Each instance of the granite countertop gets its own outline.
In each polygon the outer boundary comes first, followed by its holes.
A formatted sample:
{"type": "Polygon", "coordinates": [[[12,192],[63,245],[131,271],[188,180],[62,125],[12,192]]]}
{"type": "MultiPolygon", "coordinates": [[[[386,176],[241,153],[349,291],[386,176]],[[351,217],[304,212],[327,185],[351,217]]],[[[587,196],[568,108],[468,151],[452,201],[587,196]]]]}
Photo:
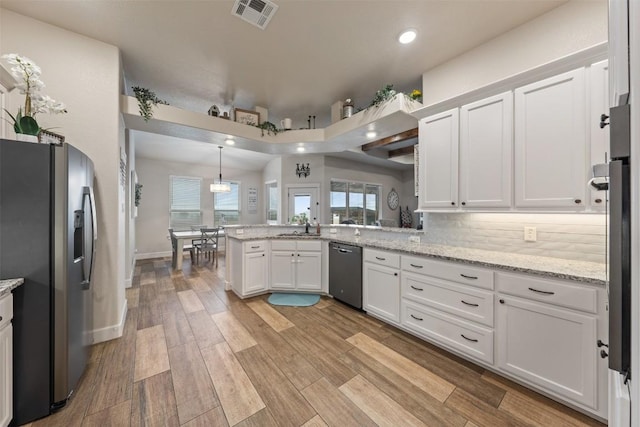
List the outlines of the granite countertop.
{"type": "Polygon", "coordinates": [[[2,297],[3,296],[24,283],[24,279],[23,278],[19,278],[17,279],[12,279],[0,280],[0,297],[2,297]]]}
{"type": "Polygon", "coordinates": [[[266,234],[228,235],[228,237],[242,241],[269,239],[269,240],[284,239],[316,239],[339,242],[364,247],[394,251],[414,255],[431,257],[437,259],[457,262],[489,268],[506,271],[534,274],[546,277],[577,281],[599,285],[607,284],[606,273],[606,265],[599,263],[511,253],[427,243],[413,243],[403,239],[377,239],[354,236],[348,237],[323,234],[319,236],[315,234],[297,236],[293,235],[282,236],[266,234]]]}

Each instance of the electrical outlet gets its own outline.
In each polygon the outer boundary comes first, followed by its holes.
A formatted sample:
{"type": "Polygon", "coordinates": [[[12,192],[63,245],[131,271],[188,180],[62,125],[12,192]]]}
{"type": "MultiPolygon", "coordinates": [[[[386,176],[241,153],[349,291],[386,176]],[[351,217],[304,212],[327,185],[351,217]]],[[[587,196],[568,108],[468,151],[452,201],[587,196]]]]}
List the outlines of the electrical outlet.
{"type": "Polygon", "coordinates": [[[409,242],[414,243],[420,243],[420,236],[409,236],[409,242]]]}
{"type": "Polygon", "coordinates": [[[533,242],[537,241],[537,236],[536,227],[531,227],[525,226],[524,229],[524,240],[527,241],[533,242]]]}
{"type": "Polygon", "coordinates": [[[236,234],[240,235],[244,234],[244,230],[240,228],[236,230],[236,234]]]}
{"type": "Polygon", "coordinates": [[[335,234],[337,233],[337,229],[335,228],[330,228],[329,232],[331,233],[329,234],[335,234]]]}

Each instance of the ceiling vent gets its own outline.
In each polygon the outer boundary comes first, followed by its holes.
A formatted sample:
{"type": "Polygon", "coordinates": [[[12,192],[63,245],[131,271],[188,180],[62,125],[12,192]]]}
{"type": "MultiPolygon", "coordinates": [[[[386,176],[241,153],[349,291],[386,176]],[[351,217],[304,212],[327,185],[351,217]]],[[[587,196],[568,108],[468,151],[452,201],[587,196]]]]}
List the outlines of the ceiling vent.
{"type": "Polygon", "coordinates": [[[231,13],[249,23],[262,29],[265,29],[278,8],[278,5],[268,0],[236,0],[233,6],[231,13]]]}

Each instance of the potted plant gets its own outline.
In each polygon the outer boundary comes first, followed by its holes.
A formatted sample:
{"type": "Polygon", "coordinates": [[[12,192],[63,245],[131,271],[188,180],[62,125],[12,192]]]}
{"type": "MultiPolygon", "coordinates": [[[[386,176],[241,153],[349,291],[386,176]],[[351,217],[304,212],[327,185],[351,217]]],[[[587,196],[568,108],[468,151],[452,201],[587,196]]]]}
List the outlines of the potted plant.
{"type": "Polygon", "coordinates": [[[169,105],[168,102],[162,100],[158,98],[154,92],[146,88],[136,86],[132,87],[135,96],[138,102],[140,116],[141,115],[146,123],[153,115],[153,106],[157,106],[158,104],[169,105]]]}
{"type": "Polygon", "coordinates": [[[35,118],[36,114],[43,113],[61,114],[67,112],[65,105],[52,99],[48,96],[41,94],[40,90],[44,88],[44,84],[40,78],[41,74],[41,69],[33,61],[26,57],[15,54],[4,54],[1,58],[6,60],[12,66],[11,71],[12,75],[19,80],[17,86],[21,93],[25,95],[24,109],[20,107],[15,116],[5,109],[11,120],[17,139],[26,140],[37,142],[37,136],[40,132],[41,128],[35,118]],[[24,137],[26,135],[31,137],[24,137]]]}

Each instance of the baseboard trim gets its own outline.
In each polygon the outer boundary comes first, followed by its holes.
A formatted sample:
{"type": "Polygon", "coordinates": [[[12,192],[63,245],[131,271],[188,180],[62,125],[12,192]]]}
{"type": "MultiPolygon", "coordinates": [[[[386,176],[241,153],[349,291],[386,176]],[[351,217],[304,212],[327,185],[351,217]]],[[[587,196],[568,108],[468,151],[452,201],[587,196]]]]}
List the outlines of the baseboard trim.
{"type": "Polygon", "coordinates": [[[150,259],[154,258],[158,258],[171,257],[173,252],[169,251],[165,251],[163,252],[142,253],[138,253],[136,256],[136,260],[150,259]]]}
{"type": "Polygon", "coordinates": [[[119,324],[114,325],[103,328],[92,330],[93,342],[95,344],[107,341],[118,338],[122,336],[126,319],[127,313],[127,302],[126,298],[125,298],[122,310],[122,315],[119,324]]]}

